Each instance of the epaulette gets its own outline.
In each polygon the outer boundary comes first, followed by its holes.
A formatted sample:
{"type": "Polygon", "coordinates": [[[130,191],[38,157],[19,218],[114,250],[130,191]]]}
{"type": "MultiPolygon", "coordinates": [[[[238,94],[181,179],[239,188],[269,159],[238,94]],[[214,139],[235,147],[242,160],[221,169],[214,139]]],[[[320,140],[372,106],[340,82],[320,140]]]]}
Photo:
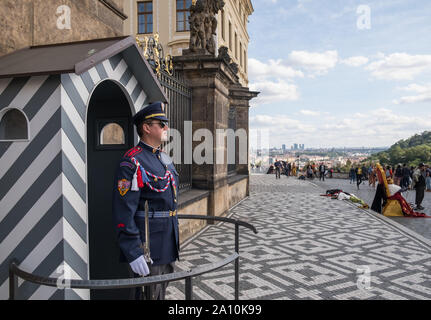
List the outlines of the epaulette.
{"type": "Polygon", "coordinates": [[[123,157],[125,157],[129,158],[133,157],[138,154],[143,151],[142,147],[138,146],[136,146],[126,152],[123,157]]]}

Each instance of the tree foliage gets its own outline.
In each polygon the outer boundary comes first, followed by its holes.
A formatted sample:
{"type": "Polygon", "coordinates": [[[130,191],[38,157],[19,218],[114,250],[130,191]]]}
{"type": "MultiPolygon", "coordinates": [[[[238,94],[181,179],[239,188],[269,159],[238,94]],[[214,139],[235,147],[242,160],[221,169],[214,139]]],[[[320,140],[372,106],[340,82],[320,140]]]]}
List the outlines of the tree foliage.
{"type": "Polygon", "coordinates": [[[421,134],[417,134],[405,140],[401,140],[392,145],[388,150],[374,154],[366,160],[378,161],[385,164],[392,165],[402,164],[405,163],[411,166],[416,166],[420,163],[431,163],[431,131],[426,131],[421,134]]]}

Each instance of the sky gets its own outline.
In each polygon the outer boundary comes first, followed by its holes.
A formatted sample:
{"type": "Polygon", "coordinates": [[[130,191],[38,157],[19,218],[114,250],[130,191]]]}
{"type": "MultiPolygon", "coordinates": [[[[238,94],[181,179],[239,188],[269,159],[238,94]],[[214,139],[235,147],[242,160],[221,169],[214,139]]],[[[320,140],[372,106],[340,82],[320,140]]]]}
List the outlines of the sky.
{"type": "Polygon", "coordinates": [[[248,30],[250,38],[248,53],[249,90],[261,92],[258,98],[251,100],[250,117],[250,145],[256,148],[256,131],[268,136],[270,147],[280,147],[285,143],[288,149],[293,143],[304,144],[306,148],[333,147],[383,147],[427,130],[431,130],[431,0],[374,0],[370,1],[346,0],[251,0],[255,11],[249,18],[248,30]]]}

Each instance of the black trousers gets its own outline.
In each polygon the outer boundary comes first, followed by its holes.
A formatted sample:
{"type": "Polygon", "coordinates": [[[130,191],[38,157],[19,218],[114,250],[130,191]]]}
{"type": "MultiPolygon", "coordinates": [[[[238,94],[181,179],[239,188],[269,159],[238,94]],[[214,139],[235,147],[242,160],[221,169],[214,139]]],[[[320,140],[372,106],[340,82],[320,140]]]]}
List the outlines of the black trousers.
{"type": "Polygon", "coordinates": [[[276,179],[279,178],[280,178],[280,168],[277,167],[276,170],[276,179]]]}
{"type": "Polygon", "coordinates": [[[415,200],[416,206],[420,206],[422,202],[424,197],[425,187],[425,186],[423,187],[416,187],[416,195],[415,200]]]}
{"type": "Polygon", "coordinates": [[[384,207],[386,200],[387,196],[385,190],[384,185],[378,183],[375,195],[371,208],[374,211],[380,213],[382,213],[382,204],[384,207]],[[382,203],[383,200],[383,205],[382,203]]]}
{"type": "Polygon", "coordinates": [[[359,186],[362,182],[362,175],[361,174],[357,174],[357,185],[359,189],[359,186]]]}
{"type": "MultiPolygon", "coordinates": [[[[134,288],[132,294],[134,294],[133,300],[165,300],[166,290],[169,283],[165,282],[166,283],[157,284],[144,287],[144,291],[141,287],[134,288]]],[[[157,266],[150,265],[148,266],[150,271],[150,276],[167,274],[174,272],[174,268],[175,262],[170,263],[162,265],[155,265],[157,266]]],[[[129,268],[131,273],[132,273],[134,278],[142,277],[140,275],[136,274],[129,268]]]]}
{"type": "Polygon", "coordinates": [[[409,177],[403,177],[401,180],[401,187],[403,187],[407,188],[409,185],[409,177]]]}
{"type": "Polygon", "coordinates": [[[323,179],[323,182],[325,180],[325,176],[324,172],[320,172],[319,181],[323,179]]]}

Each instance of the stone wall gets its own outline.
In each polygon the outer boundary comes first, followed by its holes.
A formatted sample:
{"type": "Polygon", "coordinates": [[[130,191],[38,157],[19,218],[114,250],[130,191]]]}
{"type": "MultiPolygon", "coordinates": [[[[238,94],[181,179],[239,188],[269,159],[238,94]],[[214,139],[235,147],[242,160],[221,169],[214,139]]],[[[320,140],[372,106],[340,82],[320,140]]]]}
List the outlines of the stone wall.
{"type": "Polygon", "coordinates": [[[119,36],[123,35],[123,22],[126,17],[122,12],[123,8],[123,0],[0,0],[0,33],[2,36],[0,39],[0,56],[31,45],[41,45],[119,36]],[[71,28],[62,30],[57,27],[57,21],[62,14],[57,14],[57,8],[63,5],[67,5],[70,9],[70,14],[71,28]]]}
{"type": "MultiPolygon", "coordinates": [[[[180,244],[182,243],[198,232],[208,224],[205,220],[189,220],[179,219],[180,244]]],[[[208,196],[202,199],[182,208],[178,212],[179,214],[196,215],[207,215],[208,211],[208,196]]]]}
{"type": "Polygon", "coordinates": [[[230,183],[228,192],[229,194],[229,208],[231,208],[248,195],[248,188],[249,178],[247,178],[231,184],[230,183]]]}

